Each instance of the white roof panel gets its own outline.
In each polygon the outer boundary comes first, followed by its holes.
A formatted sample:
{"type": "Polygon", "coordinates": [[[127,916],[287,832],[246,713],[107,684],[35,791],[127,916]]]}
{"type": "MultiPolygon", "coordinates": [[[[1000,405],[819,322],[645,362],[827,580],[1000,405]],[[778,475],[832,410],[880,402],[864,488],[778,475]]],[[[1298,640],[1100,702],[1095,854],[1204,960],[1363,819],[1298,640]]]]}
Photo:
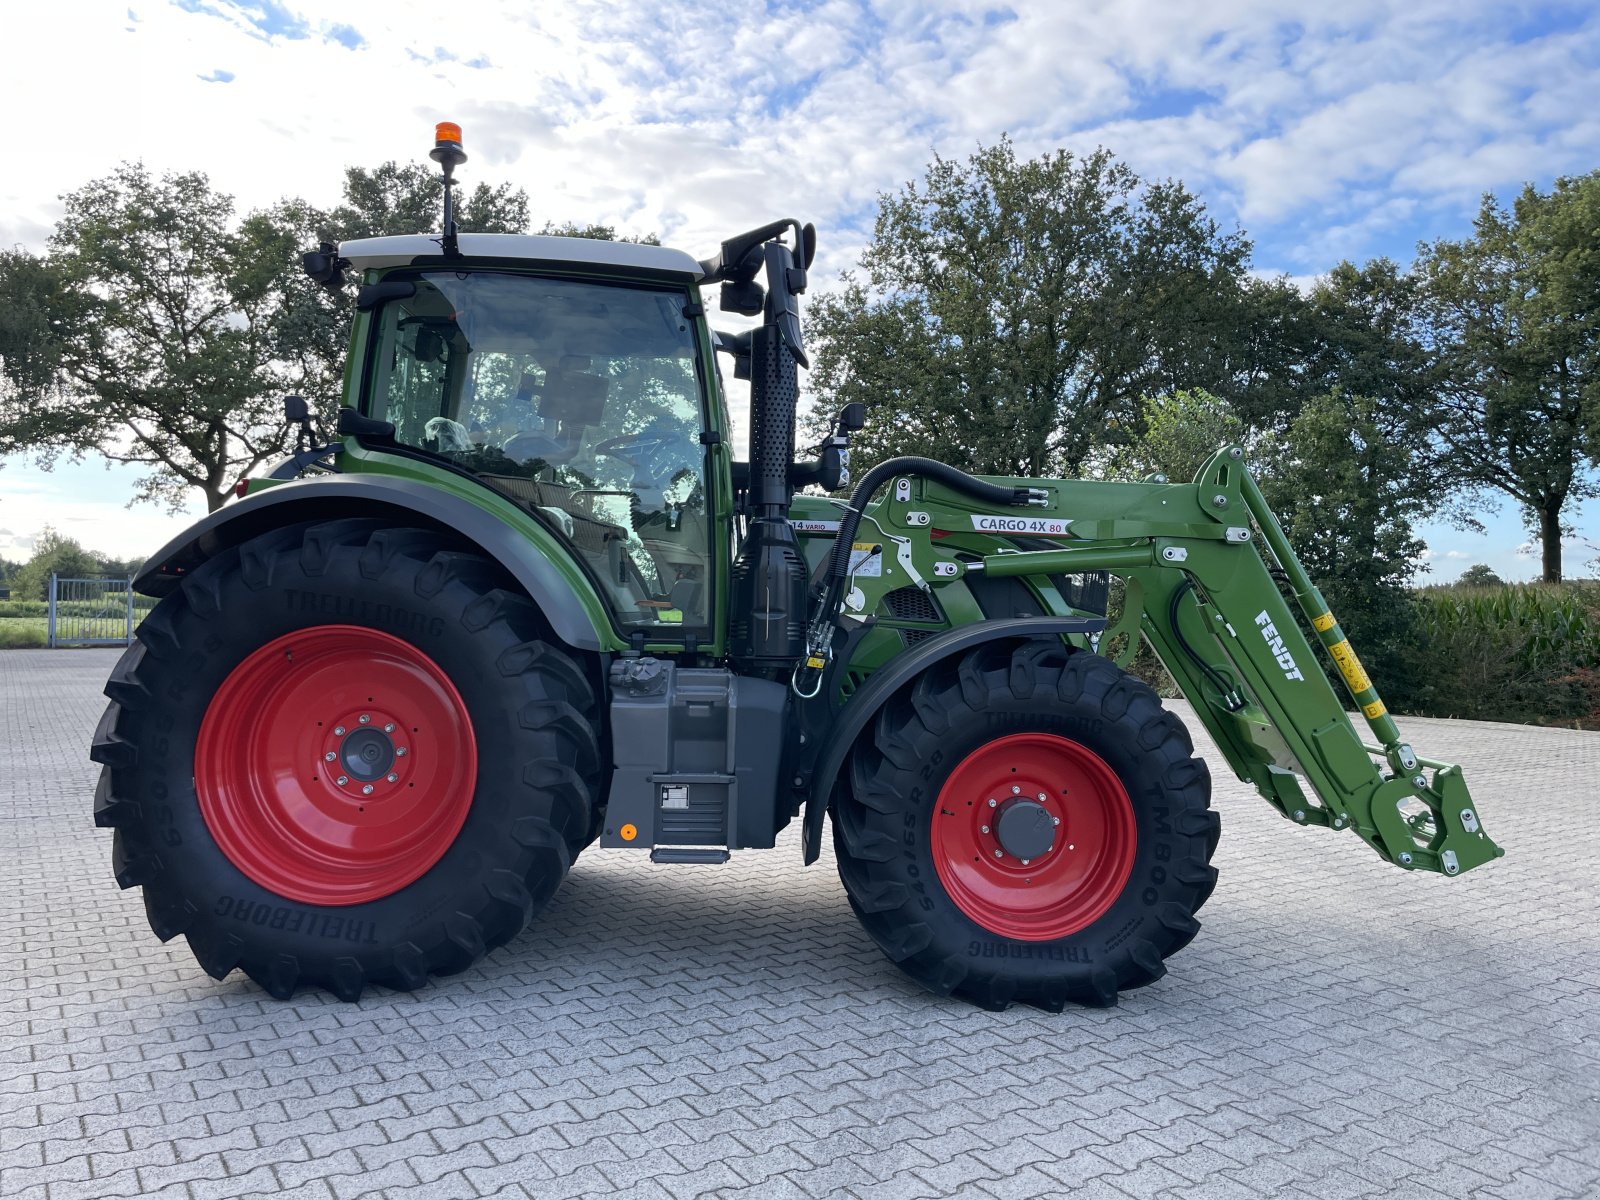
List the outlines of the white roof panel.
{"type": "MultiPolygon", "coordinates": [[[[702,273],[698,262],[685,252],[655,246],[593,239],[538,235],[463,233],[458,238],[462,256],[472,258],[522,259],[590,266],[641,269],[699,278],[702,273]]],[[[338,251],[357,271],[406,265],[421,257],[437,257],[441,252],[439,235],[415,234],[355,240],[342,243],[338,251]]]]}

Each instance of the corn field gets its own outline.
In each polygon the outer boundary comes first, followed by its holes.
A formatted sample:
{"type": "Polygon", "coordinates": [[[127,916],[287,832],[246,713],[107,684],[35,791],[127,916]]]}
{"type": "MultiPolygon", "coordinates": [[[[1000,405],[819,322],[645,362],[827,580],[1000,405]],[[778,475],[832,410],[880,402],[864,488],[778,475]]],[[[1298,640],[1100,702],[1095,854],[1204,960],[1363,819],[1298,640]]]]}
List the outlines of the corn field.
{"type": "Polygon", "coordinates": [[[1418,594],[1425,640],[1426,714],[1476,719],[1600,726],[1600,584],[1524,584],[1485,588],[1446,587],[1425,590],[1418,594]]]}

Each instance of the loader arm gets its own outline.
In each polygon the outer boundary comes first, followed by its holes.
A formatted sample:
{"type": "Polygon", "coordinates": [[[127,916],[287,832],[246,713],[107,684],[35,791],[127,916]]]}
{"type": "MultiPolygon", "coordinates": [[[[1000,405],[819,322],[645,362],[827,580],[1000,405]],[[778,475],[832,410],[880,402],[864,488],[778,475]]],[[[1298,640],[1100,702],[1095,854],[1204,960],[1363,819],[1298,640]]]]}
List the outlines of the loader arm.
{"type": "Polygon", "coordinates": [[[1142,636],[1156,652],[1235,771],[1290,821],[1355,832],[1389,862],[1404,868],[1456,875],[1504,854],[1484,830],[1459,767],[1422,758],[1405,742],[1331,611],[1303,568],[1247,469],[1240,447],[1228,447],[1211,458],[1191,484],[1119,483],[1070,480],[995,480],[1040,489],[1048,498],[1027,510],[992,511],[926,478],[897,478],[866,512],[858,535],[882,543],[885,570],[878,576],[853,578],[845,612],[872,613],[883,592],[910,585],[932,592],[970,576],[1042,578],[1105,569],[1126,580],[1124,614],[1100,644],[1128,632],[1127,659],[1142,636]],[[1378,746],[1365,744],[1319,665],[1301,621],[1317,634],[1378,746]],[[1294,605],[1280,591],[1273,570],[1287,581],[1294,605]]]}

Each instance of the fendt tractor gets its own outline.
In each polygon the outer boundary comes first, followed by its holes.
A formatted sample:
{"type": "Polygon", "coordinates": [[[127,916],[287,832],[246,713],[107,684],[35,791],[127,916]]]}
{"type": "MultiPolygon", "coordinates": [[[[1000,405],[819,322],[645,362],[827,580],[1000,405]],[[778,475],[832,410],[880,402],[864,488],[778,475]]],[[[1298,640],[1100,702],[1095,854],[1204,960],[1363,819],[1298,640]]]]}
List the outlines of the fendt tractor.
{"type": "Polygon", "coordinates": [[[727,240],[708,260],[656,246],[557,237],[458,233],[452,203],[461,131],[441,124],[432,156],[445,175],[443,232],[323,244],[304,269],[327,288],[358,287],[337,440],[318,437],[305,400],[286,402],[301,448],[151,558],[134,587],[160,599],[105,687],[111,702],[94,736],[96,824],[113,828],[116,882],[139,887],[156,936],[185,935],[201,967],[220,980],[237,967],[277,998],[314,984],[352,1001],[370,984],[407,990],[465,968],[524,928],[588,845],[642,852],[659,864],[722,864],[733,850],[770,847],[793,820],[806,864],[818,859],[826,816],[848,902],[887,956],[929,989],[986,1007],[1102,1005],[1163,975],[1165,959],[1191,940],[1216,879],[1209,775],[1181,721],[1125,667],[1142,639],[1152,647],[1233,770],[1290,822],[1352,833],[1397,868],[1458,875],[1497,857],[1458,768],[1413,753],[1267,506],[1238,445],[1220,449],[1189,483],[978,477],[927,457],[890,458],[849,482],[848,445],[865,412],[848,404],[810,459],[795,457],[798,369],[807,363],[798,311],[816,245],[815,228],[785,219],[727,240]],[[717,355],[749,386],[749,461],[738,458],[717,355]],[[1327,652],[1373,737],[1366,745],[1318,663],[1302,620],[1327,652]],[[714,283],[723,311],[760,319],[742,333],[713,329],[701,296],[714,283]],[[1110,578],[1124,582],[1107,619],[1110,578]]]}

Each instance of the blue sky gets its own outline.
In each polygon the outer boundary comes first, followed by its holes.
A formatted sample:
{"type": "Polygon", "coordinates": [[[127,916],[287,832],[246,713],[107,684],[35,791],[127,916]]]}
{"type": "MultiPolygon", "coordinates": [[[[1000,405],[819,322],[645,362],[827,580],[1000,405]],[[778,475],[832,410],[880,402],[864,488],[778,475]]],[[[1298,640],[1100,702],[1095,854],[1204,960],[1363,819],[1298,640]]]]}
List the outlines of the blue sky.
{"type": "MultiPolygon", "coordinates": [[[[0,88],[8,113],[29,115],[28,166],[0,174],[0,244],[41,248],[60,210],[58,195],[137,157],[154,169],[203,169],[245,209],[293,192],[323,204],[335,200],[343,166],[422,157],[436,119],[465,125],[471,180],[510,180],[529,190],[536,218],[602,220],[703,253],[727,234],[791,212],[820,226],[820,285],[852,265],[868,235],[877,195],[918,177],[933,153],[960,157],[1008,132],[1025,154],[1105,145],[1144,176],[1184,178],[1224,227],[1249,231],[1258,271],[1308,280],[1338,261],[1386,254],[1408,264],[1418,241],[1465,235],[1481,195],[1600,168],[1600,5],[1585,3],[1255,0],[998,3],[914,0],[701,6],[624,1],[444,6],[412,0],[353,0],[316,6],[288,0],[83,0],[8,13],[8,40],[34,49],[10,62],[0,88]],[[62,86],[70,78],[95,78],[95,88],[62,86]]],[[[47,518],[108,553],[148,553],[183,523],[148,507],[122,512],[128,475],[92,464],[45,474],[12,460],[0,472],[0,554],[17,557],[47,518]]],[[[1536,564],[1515,551],[1528,537],[1509,508],[1481,536],[1428,527],[1435,578],[1451,578],[1473,560],[1525,578],[1536,564]]],[[[1579,533],[1600,544],[1600,505],[1578,514],[1579,533]]],[[[1569,571],[1600,554],[1571,547],[1569,571]]]]}

